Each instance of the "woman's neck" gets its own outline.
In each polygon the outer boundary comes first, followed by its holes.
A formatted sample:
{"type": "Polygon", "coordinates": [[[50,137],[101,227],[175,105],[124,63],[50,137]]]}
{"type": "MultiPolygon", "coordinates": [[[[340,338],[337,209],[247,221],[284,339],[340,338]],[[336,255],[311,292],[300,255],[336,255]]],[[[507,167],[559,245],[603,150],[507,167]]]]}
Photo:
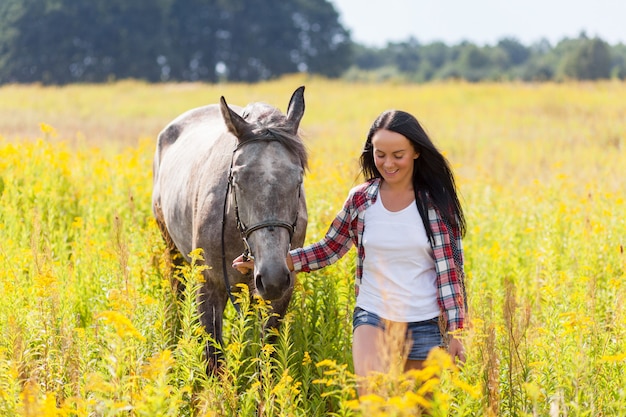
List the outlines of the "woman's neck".
{"type": "Polygon", "coordinates": [[[381,190],[386,191],[393,193],[413,193],[414,191],[413,183],[411,182],[393,184],[388,182],[381,178],[380,187],[381,190]]]}
{"type": "Polygon", "coordinates": [[[415,197],[412,184],[402,186],[401,184],[395,184],[392,188],[391,184],[382,181],[379,191],[379,196],[385,208],[390,211],[399,211],[405,208],[413,202],[415,197]]]}

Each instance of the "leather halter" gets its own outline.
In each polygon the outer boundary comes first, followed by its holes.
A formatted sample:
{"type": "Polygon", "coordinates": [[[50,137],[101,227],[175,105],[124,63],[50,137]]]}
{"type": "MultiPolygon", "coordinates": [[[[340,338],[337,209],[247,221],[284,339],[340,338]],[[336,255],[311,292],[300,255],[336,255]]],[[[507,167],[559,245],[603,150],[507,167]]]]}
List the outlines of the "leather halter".
{"type": "Polygon", "coordinates": [[[253,226],[246,226],[241,219],[239,213],[239,207],[237,201],[237,194],[233,182],[233,166],[236,152],[248,143],[264,141],[265,142],[278,141],[270,131],[272,137],[268,138],[257,138],[239,142],[233,152],[229,169],[227,188],[224,201],[221,240],[224,283],[230,299],[238,313],[239,308],[230,289],[226,264],[225,245],[225,231],[227,204],[230,192],[232,191],[235,207],[236,224],[245,247],[244,257],[254,259],[248,240],[249,236],[256,231],[265,228],[272,230],[276,227],[281,227],[287,229],[289,233],[289,240],[290,244],[296,229],[296,225],[299,217],[299,202],[301,195],[301,183],[298,187],[298,204],[294,221],[290,223],[286,221],[278,220],[265,220],[252,225],[253,226]]]}

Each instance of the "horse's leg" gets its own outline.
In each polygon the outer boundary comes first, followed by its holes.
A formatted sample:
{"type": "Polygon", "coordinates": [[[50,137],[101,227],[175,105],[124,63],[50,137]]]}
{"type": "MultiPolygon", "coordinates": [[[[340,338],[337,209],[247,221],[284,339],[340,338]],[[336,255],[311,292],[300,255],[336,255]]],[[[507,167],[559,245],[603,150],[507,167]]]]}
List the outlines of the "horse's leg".
{"type": "Polygon", "coordinates": [[[206,283],[203,285],[198,294],[198,307],[200,314],[200,320],[206,331],[213,339],[218,346],[215,346],[212,342],[208,342],[205,351],[208,363],[207,370],[209,374],[214,374],[219,370],[220,366],[221,353],[220,348],[223,343],[223,314],[228,298],[223,288],[219,286],[209,286],[210,282],[205,274],[206,283]]]}
{"type": "Polygon", "coordinates": [[[158,202],[154,207],[155,218],[160,231],[166,246],[166,274],[172,287],[175,291],[178,297],[184,292],[184,284],[176,277],[176,273],[185,262],[184,258],[177,248],[167,229],[162,210],[158,202]]]}

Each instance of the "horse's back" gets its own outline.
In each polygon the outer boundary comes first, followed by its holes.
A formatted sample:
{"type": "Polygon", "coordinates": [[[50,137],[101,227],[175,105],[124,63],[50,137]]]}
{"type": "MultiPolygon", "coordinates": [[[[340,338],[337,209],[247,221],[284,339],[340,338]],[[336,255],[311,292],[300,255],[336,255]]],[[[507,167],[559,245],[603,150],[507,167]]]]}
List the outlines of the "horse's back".
{"type": "MultiPolygon", "coordinates": [[[[209,105],[189,110],[179,116],[167,125],[158,135],[155,162],[158,165],[169,148],[182,140],[186,140],[190,142],[194,140],[198,140],[197,144],[189,143],[184,144],[181,146],[197,147],[210,146],[212,142],[211,139],[215,139],[222,133],[226,133],[226,127],[220,113],[220,109],[218,103],[209,105]],[[203,129],[204,137],[192,134],[198,129],[203,129]]],[[[240,113],[240,108],[233,106],[236,111],[240,113]]]]}

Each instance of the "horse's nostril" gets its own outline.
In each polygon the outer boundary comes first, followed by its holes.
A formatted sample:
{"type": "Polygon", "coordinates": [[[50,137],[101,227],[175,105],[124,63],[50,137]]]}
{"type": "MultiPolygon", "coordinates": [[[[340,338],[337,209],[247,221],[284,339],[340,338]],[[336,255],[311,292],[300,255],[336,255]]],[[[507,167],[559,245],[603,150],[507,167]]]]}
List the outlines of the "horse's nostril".
{"type": "Polygon", "coordinates": [[[255,283],[257,290],[261,293],[263,293],[265,288],[264,287],[263,283],[262,274],[261,275],[260,273],[255,276],[255,283]]]}

